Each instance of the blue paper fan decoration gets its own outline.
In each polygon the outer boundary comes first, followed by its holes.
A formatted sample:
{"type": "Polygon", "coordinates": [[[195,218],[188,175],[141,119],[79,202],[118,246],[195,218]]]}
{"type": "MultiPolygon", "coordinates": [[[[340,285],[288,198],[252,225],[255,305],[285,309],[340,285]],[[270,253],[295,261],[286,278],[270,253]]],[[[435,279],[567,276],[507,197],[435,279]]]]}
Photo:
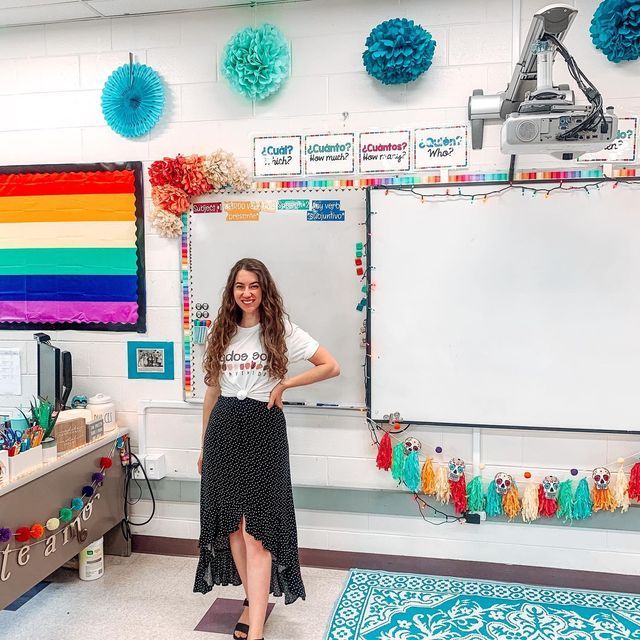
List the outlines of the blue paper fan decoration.
{"type": "Polygon", "coordinates": [[[612,62],[617,62],[634,60],[640,58],[640,2],[636,0],[604,0],[597,8],[591,21],[590,32],[593,43],[612,62]]]}
{"type": "Polygon", "coordinates": [[[415,80],[431,66],[436,44],[431,34],[421,26],[415,24],[412,20],[395,18],[381,23],[372,30],[366,41],[366,48],[363,54],[364,66],[369,74],[385,84],[398,84],[407,83],[415,80]]]}
{"type": "Polygon", "coordinates": [[[249,27],[242,30],[233,36],[225,47],[222,66],[222,72],[235,90],[252,100],[262,100],[279,90],[282,84],[289,74],[290,56],[288,43],[283,34],[272,24],[264,24],[256,28],[249,27]]]}
{"type": "Polygon", "coordinates": [[[162,114],[165,102],[164,90],[161,78],[156,71],[146,65],[137,63],[122,65],[109,76],[104,86],[101,99],[102,111],[108,125],[117,133],[128,138],[138,137],[146,133],[156,125],[162,114]]]}

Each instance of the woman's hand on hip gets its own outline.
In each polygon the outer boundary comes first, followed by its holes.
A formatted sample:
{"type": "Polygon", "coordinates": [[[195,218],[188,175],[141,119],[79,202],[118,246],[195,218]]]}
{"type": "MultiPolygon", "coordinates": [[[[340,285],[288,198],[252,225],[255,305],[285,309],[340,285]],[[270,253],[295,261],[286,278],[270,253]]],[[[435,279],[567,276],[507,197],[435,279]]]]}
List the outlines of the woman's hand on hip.
{"type": "Polygon", "coordinates": [[[281,409],[283,409],[283,400],[282,396],[286,388],[284,384],[280,381],[274,388],[271,392],[267,407],[270,410],[274,405],[281,409]]]}
{"type": "Polygon", "coordinates": [[[197,462],[198,473],[201,475],[202,475],[203,452],[201,449],[200,455],[197,462]]]}

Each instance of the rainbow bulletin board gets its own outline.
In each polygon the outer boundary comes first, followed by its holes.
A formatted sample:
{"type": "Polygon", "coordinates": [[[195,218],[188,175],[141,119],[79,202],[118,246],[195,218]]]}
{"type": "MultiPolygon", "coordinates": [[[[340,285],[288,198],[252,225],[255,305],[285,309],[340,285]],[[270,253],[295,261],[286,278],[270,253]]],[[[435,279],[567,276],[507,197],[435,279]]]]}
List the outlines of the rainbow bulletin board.
{"type": "Polygon", "coordinates": [[[144,271],[144,229],[142,179],[142,166],[140,162],[114,164],[46,165],[0,167],[0,329],[74,329],[145,332],[146,326],[144,271]]]}

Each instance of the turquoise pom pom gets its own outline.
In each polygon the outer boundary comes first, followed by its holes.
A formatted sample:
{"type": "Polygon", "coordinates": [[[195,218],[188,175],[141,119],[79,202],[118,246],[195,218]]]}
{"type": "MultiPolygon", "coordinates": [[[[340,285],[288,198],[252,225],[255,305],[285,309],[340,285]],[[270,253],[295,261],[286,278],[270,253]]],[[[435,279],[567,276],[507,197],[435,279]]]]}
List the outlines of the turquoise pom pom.
{"type": "Polygon", "coordinates": [[[480,476],[474,476],[467,486],[467,508],[469,512],[480,511],[485,511],[485,498],[483,492],[482,480],[480,476]]]}
{"type": "Polygon", "coordinates": [[[416,451],[412,451],[406,458],[403,470],[403,480],[408,489],[413,492],[417,492],[421,482],[420,469],[418,454],[416,451]]]}
{"type": "Polygon", "coordinates": [[[79,511],[80,510],[84,507],[84,503],[82,499],[77,497],[72,499],[71,504],[71,509],[75,511],[79,511]]]}
{"type": "Polygon", "coordinates": [[[124,65],[115,70],[109,77],[104,86],[101,99],[102,112],[107,123],[115,132],[125,137],[130,138],[142,136],[155,126],[160,118],[164,108],[165,98],[162,82],[157,72],[148,66],[137,63],[132,65],[124,65]]]}
{"type": "Polygon", "coordinates": [[[495,517],[503,514],[502,496],[497,493],[495,480],[492,480],[488,488],[486,499],[486,515],[489,517],[495,517]]]}
{"type": "Polygon", "coordinates": [[[602,51],[611,62],[617,62],[634,60],[640,58],[640,3],[636,0],[604,0],[597,8],[591,21],[590,34],[594,46],[602,51]]]}
{"type": "Polygon", "coordinates": [[[558,491],[558,495],[557,499],[558,503],[557,517],[567,520],[573,520],[573,497],[572,480],[568,479],[560,483],[558,491]]]}
{"type": "Polygon", "coordinates": [[[406,456],[405,455],[405,448],[403,443],[399,443],[394,446],[392,456],[392,465],[391,470],[392,476],[395,480],[400,481],[402,480],[406,456]]]}
{"type": "Polygon", "coordinates": [[[588,484],[586,478],[582,478],[579,482],[575,492],[573,510],[573,515],[574,519],[579,520],[585,519],[591,516],[593,504],[588,484]]]}
{"type": "Polygon", "coordinates": [[[376,26],[369,35],[366,41],[366,48],[363,54],[364,66],[369,74],[384,84],[401,84],[413,81],[430,68],[435,50],[436,43],[431,34],[422,27],[405,18],[388,20],[376,26]]]}
{"type": "Polygon", "coordinates": [[[279,90],[282,84],[289,74],[290,58],[288,43],[282,33],[272,24],[264,24],[256,28],[248,27],[234,35],[226,45],[223,56],[222,73],[229,81],[233,89],[252,100],[262,100],[279,90]]]}

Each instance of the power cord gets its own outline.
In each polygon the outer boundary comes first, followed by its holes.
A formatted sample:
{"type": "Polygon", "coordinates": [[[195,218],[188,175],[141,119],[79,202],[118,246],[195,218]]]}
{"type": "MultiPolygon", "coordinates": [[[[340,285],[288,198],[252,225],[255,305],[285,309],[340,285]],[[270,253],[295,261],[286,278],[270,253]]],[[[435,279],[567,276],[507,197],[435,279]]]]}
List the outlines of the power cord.
{"type": "Polygon", "coordinates": [[[586,97],[592,106],[592,111],[584,120],[569,130],[562,133],[557,136],[557,140],[568,140],[575,139],[578,133],[584,131],[595,131],[600,124],[602,134],[608,131],[608,126],[604,115],[602,95],[593,84],[585,75],[578,66],[575,60],[559,40],[551,34],[547,34],[543,37],[554,44],[564,59],[570,74],[586,97]]]}
{"type": "Polygon", "coordinates": [[[124,506],[124,518],[121,523],[121,529],[124,537],[128,542],[132,537],[132,531],[130,527],[147,525],[153,518],[156,511],[156,504],[155,497],[143,464],[135,454],[131,452],[129,447],[129,457],[135,461],[125,465],[124,506]],[[141,470],[152,500],[152,512],[148,519],[143,522],[133,522],[129,516],[129,507],[135,505],[142,499],[143,489],[134,474],[137,468],[141,470]],[[130,493],[132,479],[137,486],[139,491],[139,495],[135,500],[131,500],[130,493]]]}

